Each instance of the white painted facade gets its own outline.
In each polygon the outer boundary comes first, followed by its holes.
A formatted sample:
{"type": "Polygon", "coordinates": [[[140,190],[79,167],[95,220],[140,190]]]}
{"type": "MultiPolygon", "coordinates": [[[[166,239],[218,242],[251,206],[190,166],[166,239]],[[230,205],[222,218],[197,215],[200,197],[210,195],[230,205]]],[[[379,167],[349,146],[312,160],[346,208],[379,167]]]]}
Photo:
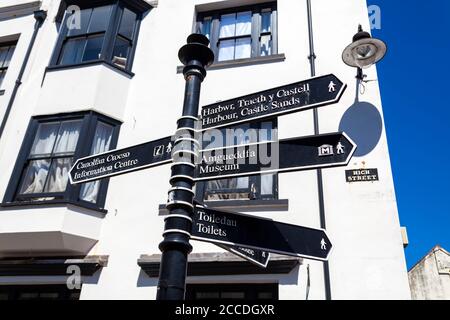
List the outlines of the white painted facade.
{"type": "MultiPolygon", "coordinates": [[[[390,162],[379,87],[377,81],[366,83],[364,95],[358,93],[355,76],[356,70],[345,65],[341,58],[342,51],[350,42],[360,23],[366,31],[370,29],[365,0],[312,0],[312,9],[317,75],[334,74],[349,86],[339,103],[319,109],[320,133],[345,131],[360,147],[348,166],[323,170],[324,197],[327,231],[334,247],[329,261],[332,299],[411,299],[390,162]],[[378,168],[379,182],[346,183],[345,169],[378,168]]],[[[60,4],[60,0],[44,0],[34,8],[46,10],[48,16],[39,32],[0,143],[0,197],[5,193],[30,120],[33,116],[92,110],[122,122],[117,148],[125,147],[171,135],[176,130],[176,119],[180,116],[184,89],[184,78],[176,71],[180,63],[176,54],[193,29],[196,12],[264,1],[160,0],[142,21],[131,77],[105,65],[97,65],[46,72],[58,34],[54,20],[60,4]]],[[[142,254],[159,254],[158,244],[162,241],[163,221],[157,208],[166,201],[170,172],[169,165],[115,177],[110,179],[105,208],[107,215],[72,205],[0,207],[0,258],[17,258],[46,256],[97,255],[108,256],[108,265],[93,275],[84,279],[80,299],[155,299],[157,279],[148,277],[136,263],[142,254]]],[[[305,1],[278,0],[278,53],[286,55],[284,61],[210,70],[202,86],[200,106],[310,78],[307,11],[305,1]]],[[[309,299],[325,299],[323,263],[304,259],[290,274],[189,277],[187,283],[279,283],[279,299],[305,300],[308,289],[307,264],[310,270],[309,299]]],[[[316,228],[320,227],[316,171],[279,174],[279,199],[289,199],[288,210],[250,213],[279,221],[316,228]]],[[[0,119],[2,119],[33,31],[33,14],[0,20],[0,38],[21,34],[2,89],[6,91],[0,98],[0,119]]],[[[314,134],[312,110],[278,117],[278,133],[280,139],[314,134]]],[[[66,278],[59,276],[4,276],[0,275],[0,285],[64,283],[66,278]]],[[[195,253],[223,252],[215,245],[192,241],[195,253]]],[[[0,9],[29,2],[25,0],[2,0],[0,9]]],[[[377,79],[376,67],[366,70],[369,79],[377,79]]]]}

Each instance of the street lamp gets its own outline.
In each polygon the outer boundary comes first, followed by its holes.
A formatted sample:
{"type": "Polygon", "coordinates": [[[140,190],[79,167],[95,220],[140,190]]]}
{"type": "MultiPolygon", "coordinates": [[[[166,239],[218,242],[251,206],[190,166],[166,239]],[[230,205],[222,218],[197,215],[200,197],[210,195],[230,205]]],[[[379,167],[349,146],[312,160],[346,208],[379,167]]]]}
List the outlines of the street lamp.
{"type": "Polygon", "coordinates": [[[370,37],[372,36],[367,32],[363,31],[362,27],[360,24],[358,28],[358,33],[354,35],[352,43],[345,48],[342,55],[343,61],[349,66],[358,68],[357,79],[363,80],[365,76],[362,70],[370,67],[383,59],[387,51],[387,47],[385,43],[378,39],[370,37]]]}

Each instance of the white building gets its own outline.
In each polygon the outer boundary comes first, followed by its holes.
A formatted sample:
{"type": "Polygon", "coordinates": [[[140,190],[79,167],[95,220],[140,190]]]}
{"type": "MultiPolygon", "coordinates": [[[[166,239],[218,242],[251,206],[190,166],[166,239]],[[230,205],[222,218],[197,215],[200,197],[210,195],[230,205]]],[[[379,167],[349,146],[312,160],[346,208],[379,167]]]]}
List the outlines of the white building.
{"type": "MultiPolygon", "coordinates": [[[[169,187],[170,166],[162,166],[115,177],[80,187],[68,184],[67,172],[75,158],[158,139],[174,134],[184,95],[184,82],[177,53],[189,34],[200,29],[210,36],[217,61],[210,67],[202,88],[200,106],[311,78],[307,1],[284,0],[182,0],[146,1],[142,0],[96,1],[72,0],[2,0],[0,4],[0,116],[2,123],[0,137],[0,299],[5,298],[155,299],[160,252],[158,246],[162,239],[164,207],[169,187]],[[65,280],[77,270],[76,265],[81,269],[81,290],[67,288],[65,280]],[[77,27],[77,19],[69,21],[72,5],[81,7],[81,24],[77,27]]],[[[312,0],[312,18],[316,75],[334,74],[349,86],[338,103],[318,109],[319,133],[345,131],[359,146],[348,166],[323,170],[323,206],[320,205],[317,172],[313,170],[214,183],[197,187],[197,192],[209,206],[248,213],[288,223],[317,228],[325,225],[333,246],[328,265],[318,261],[274,255],[266,270],[255,266],[212,244],[194,241],[188,277],[188,298],[216,297],[300,299],[411,299],[378,83],[368,82],[362,95],[354,70],[342,62],[342,51],[351,41],[359,24],[370,31],[366,0],[312,0]],[[376,169],[378,180],[348,182],[345,170],[376,169]]],[[[310,110],[279,117],[264,124],[277,128],[279,139],[314,135],[314,112],[310,110]]],[[[365,70],[368,80],[377,79],[376,67],[365,70]]],[[[71,277],[68,282],[76,284],[77,277],[71,277]]]]}
{"type": "Polygon", "coordinates": [[[435,246],[432,250],[413,266],[408,273],[411,290],[412,299],[417,300],[450,300],[450,253],[440,246],[435,246]]]}

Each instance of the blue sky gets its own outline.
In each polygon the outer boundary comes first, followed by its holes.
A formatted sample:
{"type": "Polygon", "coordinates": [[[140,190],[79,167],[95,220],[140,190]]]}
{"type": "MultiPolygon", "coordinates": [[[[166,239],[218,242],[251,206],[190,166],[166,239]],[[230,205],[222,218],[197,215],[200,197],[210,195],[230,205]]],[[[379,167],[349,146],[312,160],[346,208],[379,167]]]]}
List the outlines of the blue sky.
{"type": "Polygon", "coordinates": [[[405,252],[409,269],[436,244],[450,250],[450,81],[450,0],[417,1],[369,0],[368,3],[378,5],[381,9],[381,30],[372,30],[373,36],[384,40],[388,46],[388,54],[378,65],[379,80],[381,89],[385,120],[401,224],[407,227],[410,243],[405,252]]]}

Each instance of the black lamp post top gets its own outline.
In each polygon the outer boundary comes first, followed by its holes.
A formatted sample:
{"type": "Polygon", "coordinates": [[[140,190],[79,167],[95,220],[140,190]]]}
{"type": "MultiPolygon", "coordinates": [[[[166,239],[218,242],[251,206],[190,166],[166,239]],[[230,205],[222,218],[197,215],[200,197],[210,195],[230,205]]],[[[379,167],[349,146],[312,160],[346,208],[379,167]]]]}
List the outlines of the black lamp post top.
{"type": "Polygon", "coordinates": [[[367,32],[363,31],[362,27],[360,24],[358,28],[358,33],[356,33],[353,37],[353,42],[355,42],[362,39],[366,39],[371,38],[371,35],[367,32]]]}
{"type": "Polygon", "coordinates": [[[188,36],[187,40],[187,44],[182,47],[179,51],[178,56],[180,60],[184,65],[188,65],[194,61],[198,61],[205,67],[210,65],[214,60],[214,54],[208,46],[209,45],[209,41],[207,37],[201,34],[194,33],[188,36]]]}
{"type": "Polygon", "coordinates": [[[210,42],[208,38],[205,35],[197,33],[193,33],[187,37],[187,42],[188,44],[195,43],[204,44],[202,45],[208,46],[210,42]]]}

